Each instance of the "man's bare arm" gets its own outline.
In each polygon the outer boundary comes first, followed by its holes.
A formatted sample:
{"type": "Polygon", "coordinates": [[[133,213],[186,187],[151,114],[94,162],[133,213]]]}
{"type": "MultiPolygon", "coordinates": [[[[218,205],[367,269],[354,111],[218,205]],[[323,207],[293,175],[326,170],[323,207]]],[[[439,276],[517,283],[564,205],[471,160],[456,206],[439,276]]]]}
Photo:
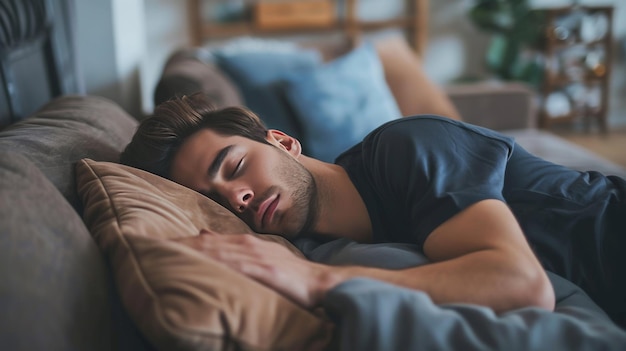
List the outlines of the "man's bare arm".
{"type": "Polygon", "coordinates": [[[504,311],[527,306],[536,306],[550,309],[554,308],[554,293],[546,274],[530,248],[514,216],[503,202],[495,200],[486,200],[473,205],[444,223],[429,235],[424,245],[424,252],[433,263],[413,268],[391,271],[361,267],[343,267],[325,272],[329,275],[322,278],[321,289],[322,293],[329,289],[323,285],[333,286],[351,277],[358,276],[367,276],[410,288],[425,291],[437,303],[459,302],[474,303],[491,307],[497,311],[504,311]]]}
{"type": "Polygon", "coordinates": [[[488,306],[499,312],[527,306],[537,306],[552,310],[554,303],[554,294],[548,278],[528,245],[512,213],[504,203],[496,200],[485,200],[471,206],[447,221],[430,234],[424,245],[425,254],[434,262],[427,265],[401,270],[389,270],[358,266],[332,267],[307,261],[295,256],[284,247],[247,235],[202,235],[178,240],[280,292],[306,307],[312,307],[320,303],[327,292],[342,282],[355,277],[370,277],[413,289],[425,291],[436,303],[463,302],[488,306]]]}

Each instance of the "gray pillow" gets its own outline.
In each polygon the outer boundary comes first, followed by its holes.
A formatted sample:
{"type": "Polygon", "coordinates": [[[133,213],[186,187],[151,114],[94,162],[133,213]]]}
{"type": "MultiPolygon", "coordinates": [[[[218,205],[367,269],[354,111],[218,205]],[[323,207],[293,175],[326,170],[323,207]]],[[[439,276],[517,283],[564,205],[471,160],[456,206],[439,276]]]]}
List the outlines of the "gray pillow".
{"type": "Polygon", "coordinates": [[[305,255],[310,260],[331,265],[354,265],[383,268],[388,269],[399,269],[412,267],[421,265],[429,262],[425,256],[419,252],[416,245],[400,243],[390,243],[366,244],[358,243],[346,238],[338,239],[323,243],[317,241],[309,238],[295,239],[294,243],[305,255]]]}

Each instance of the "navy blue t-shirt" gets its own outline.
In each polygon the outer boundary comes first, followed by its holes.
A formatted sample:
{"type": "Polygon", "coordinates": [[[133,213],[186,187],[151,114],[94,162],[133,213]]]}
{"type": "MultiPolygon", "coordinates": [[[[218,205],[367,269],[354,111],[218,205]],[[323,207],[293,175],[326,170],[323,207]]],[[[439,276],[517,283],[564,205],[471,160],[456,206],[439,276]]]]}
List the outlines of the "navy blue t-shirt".
{"type": "Polygon", "coordinates": [[[366,204],[372,224],[375,242],[415,243],[421,247],[430,233],[441,224],[472,204],[485,199],[496,199],[506,202],[518,220],[531,246],[545,268],[576,283],[584,289],[603,307],[626,311],[626,277],[621,268],[626,268],[626,242],[626,181],[616,177],[608,177],[596,172],[581,172],[548,162],[528,153],[511,138],[491,130],[436,116],[414,116],[391,121],[374,130],[361,142],[338,157],[336,163],[345,168],[366,204]]]}

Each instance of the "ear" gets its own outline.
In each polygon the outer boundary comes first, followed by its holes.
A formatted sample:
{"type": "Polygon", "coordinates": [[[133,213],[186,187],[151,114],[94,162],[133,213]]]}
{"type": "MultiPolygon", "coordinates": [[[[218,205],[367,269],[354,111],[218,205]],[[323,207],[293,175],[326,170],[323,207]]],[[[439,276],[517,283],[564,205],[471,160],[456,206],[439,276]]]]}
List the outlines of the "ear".
{"type": "Polygon", "coordinates": [[[281,131],[273,129],[268,130],[266,139],[272,144],[284,150],[293,156],[294,158],[298,158],[302,153],[302,148],[300,143],[297,138],[292,137],[281,131]]]}

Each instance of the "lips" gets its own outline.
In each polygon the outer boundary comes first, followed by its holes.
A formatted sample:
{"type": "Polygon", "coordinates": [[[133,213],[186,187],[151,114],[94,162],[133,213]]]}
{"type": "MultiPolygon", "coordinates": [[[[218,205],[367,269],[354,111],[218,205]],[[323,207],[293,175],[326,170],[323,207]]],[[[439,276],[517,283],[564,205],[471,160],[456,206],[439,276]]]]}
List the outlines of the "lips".
{"type": "Polygon", "coordinates": [[[279,202],[279,196],[280,195],[276,194],[269,197],[261,203],[257,212],[257,221],[259,224],[259,228],[264,228],[267,224],[271,222],[276,209],[279,202]]]}

